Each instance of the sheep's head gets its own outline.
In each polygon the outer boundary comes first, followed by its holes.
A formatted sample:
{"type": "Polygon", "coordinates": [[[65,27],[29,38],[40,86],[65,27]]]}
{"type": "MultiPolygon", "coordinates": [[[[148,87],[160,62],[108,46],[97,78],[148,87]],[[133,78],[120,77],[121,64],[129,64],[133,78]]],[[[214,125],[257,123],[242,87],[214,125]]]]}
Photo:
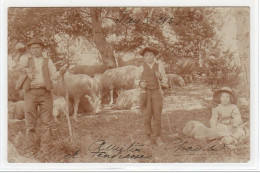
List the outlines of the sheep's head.
{"type": "Polygon", "coordinates": [[[89,101],[91,108],[92,112],[95,114],[97,114],[102,111],[101,100],[101,94],[97,93],[99,94],[95,95],[93,94],[91,98],[89,95],[85,95],[85,96],[89,101]]]}

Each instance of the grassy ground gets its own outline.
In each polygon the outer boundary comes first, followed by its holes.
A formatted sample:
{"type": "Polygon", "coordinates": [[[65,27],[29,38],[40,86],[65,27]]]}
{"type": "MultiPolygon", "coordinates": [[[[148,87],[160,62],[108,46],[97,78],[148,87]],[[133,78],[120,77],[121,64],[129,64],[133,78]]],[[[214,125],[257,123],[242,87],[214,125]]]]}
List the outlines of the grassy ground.
{"type": "MultiPolygon", "coordinates": [[[[233,149],[225,147],[216,140],[210,141],[200,141],[187,137],[182,134],[182,130],[185,124],[190,120],[197,120],[208,126],[211,115],[212,103],[212,92],[210,88],[204,85],[197,83],[187,85],[183,88],[176,88],[172,91],[166,90],[164,94],[164,108],[162,118],[162,139],[165,145],[159,146],[153,143],[151,146],[144,145],[143,126],[143,122],[142,117],[138,110],[129,110],[121,111],[113,110],[106,106],[103,112],[98,115],[86,115],[78,117],[78,122],[71,121],[73,136],[69,139],[69,135],[66,117],[61,118],[59,123],[53,123],[53,138],[49,147],[42,152],[39,151],[39,138],[33,148],[26,149],[24,143],[25,121],[9,121],[8,126],[8,135],[10,143],[16,147],[17,151],[17,155],[9,154],[9,162],[32,162],[32,160],[42,162],[177,162],[245,162],[249,161],[250,157],[249,143],[239,144],[233,149]]],[[[41,130],[39,126],[37,131],[38,139],[41,130]]]]}

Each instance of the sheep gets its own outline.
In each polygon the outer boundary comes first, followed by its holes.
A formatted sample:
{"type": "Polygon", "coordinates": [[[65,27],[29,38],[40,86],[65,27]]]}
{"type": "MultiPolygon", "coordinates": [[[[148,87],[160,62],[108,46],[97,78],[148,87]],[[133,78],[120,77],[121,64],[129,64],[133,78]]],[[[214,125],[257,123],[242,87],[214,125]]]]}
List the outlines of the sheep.
{"type": "Polygon", "coordinates": [[[117,58],[116,56],[117,67],[121,67],[131,65],[139,66],[143,64],[141,63],[144,63],[144,59],[142,58],[136,58],[126,61],[122,60],[122,58],[118,56],[117,58]]]}
{"type": "Polygon", "coordinates": [[[137,87],[136,80],[141,78],[141,72],[142,72],[140,67],[132,66],[134,65],[128,65],[130,66],[125,66],[107,70],[108,71],[105,71],[101,78],[102,86],[102,90],[106,90],[106,89],[110,90],[110,103],[108,104],[112,105],[113,103],[113,90],[116,89],[132,89],[137,87]]]}
{"type": "Polygon", "coordinates": [[[86,104],[82,105],[83,108],[86,107],[91,111],[95,113],[95,114],[100,112],[101,111],[101,107],[100,90],[98,82],[93,78],[87,75],[83,74],[74,74],[68,71],[64,74],[64,84],[63,84],[60,79],[58,82],[54,83],[54,89],[51,91],[56,95],[60,95],[65,96],[65,91],[67,90],[69,98],[73,99],[72,100],[74,113],[73,114],[73,118],[76,122],[77,120],[77,116],[80,103],[81,102],[89,103],[87,106],[86,104]]]}
{"type": "Polygon", "coordinates": [[[168,79],[168,83],[171,88],[172,91],[174,84],[176,84],[181,87],[183,87],[185,84],[184,80],[181,76],[174,74],[167,74],[168,79]]]}
{"type": "Polygon", "coordinates": [[[88,75],[93,78],[96,74],[102,74],[108,69],[106,65],[102,64],[100,65],[77,65],[71,68],[71,72],[73,72],[75,74],[84,74],[88,75]]]}
{"type": "Polygon", "coordinates": [[[193,75],[196,71],[198,67],[196,60],[191,58],[182,58],[178,59],[176,63],[178,67],[178,71],[177,73],[183,77],[185,82],[185,83],[189,83],[193,81],[192,75],[193,77],[193,75]]]}

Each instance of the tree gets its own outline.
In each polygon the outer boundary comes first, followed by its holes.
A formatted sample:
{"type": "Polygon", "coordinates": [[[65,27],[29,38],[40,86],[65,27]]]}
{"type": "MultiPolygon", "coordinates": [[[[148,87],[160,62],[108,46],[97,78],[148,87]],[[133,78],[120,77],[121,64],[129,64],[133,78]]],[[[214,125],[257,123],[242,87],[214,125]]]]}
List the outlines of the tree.
{"type": "Polygon", "coordinates": [[[207,13],[211,13],[211,9],[201,8],[177,8],[174,12],[174,25],[171,26],[177,36],[178,41],[173,44],[171,51],[173,52],[173,56],[178,59],[179,58],[190,58],[195,59],[198,61],[203,58],[204,51],[208,45],[210,40],[214,38],[214,28],[211,24],[206,15],[207,13]]]}
{"type": "MultiPolygon", "coordinates": [[[[32,37],[36,36],[40,36],[44,39],[47,44],[47,48],[49,51],[51,56],[56,57],[55,62],[61,59],[58,54],[56,49],[57,45],[56,41],[53,37],[57,34],[60,35],[67,34],[73,39],[80,36],[84,36],[85,38],[90,40],[94,40],[103,58],[104,62],[111,62],[111,59],[113,60],[112,52],[108,47],[107,43],[104,38],[99,37],[95,37],[98,32],[100,33],[99,36],[102,36],[102,26],[99,17],[100,13],[99,9],[93,10],[78,8],[9,8],[9,32],[8,36],[9,44],[9,52],[12,51],[12,45],[19,40],[25,42],[29,41],[32,37]],[[92,18],[92,22],[88,18],[92,18]],[[110,61],[104,61],[109,59],[110,61]]],[[[107,65],[111,67],[111,63],[107,65]]],[[[70,57],[66,57],[67,60],[70,57]]]]}
{"type": "MultiPolygon", "coordinates": [[[[250,77],[249,73],[250,65],[250,40],[250,36],[249,31],[250,33],[249,25],[250,27],[249,12],[249,8],[245,7],[246,8],[237,8],[232,10],[234,16],[235,16],[237,27],[237,33],[236,38],[239,50],[239,56],[242,67],[244,74],[244,81],[247,91],[249,91],[250,87],[250,83],[249,79],[250,77]]],[[[247,92],[247,100],[249,100],[249,92],[247,92]]]]}
{"type": "Polygon", "coordinates": [[[150,45],[160,50],[159,58],[170,65],[171,72],[176,72],[177,64],[178,59],[187,58],[191,59],[202,67],[203,70],[208,70],[205,67],[210,56],[218,56],[227,51],[220,48],[220,40],[216,38],[215,30],[222,26],[217,24],[216,17],[214,8],[143,8],[125,7],[115,8],[105,7],[103,8],[9,8],[8,15],[9,15],[8,26],[9,51],[12,51],[12,44],[20,40],[27,41],[35,35],[42,36],[47,44],[47,49],[54,62],[58,64],[59,67],[65,64],[69,65],[75,62],[73,53],[70,48],[77,39],[82,38],[86,39],[88,42],[99,50],[101,57],[101,61],[109,67],[115,67],[115,60],[113,51],[133,51],[137,52],[145,46],[150,45]],[[55,36],[68,36],[68,38],[62,46],[67,47],[61,53],[58,49],[59,44],[55,36]]]}
{"type": "Polygon", "coordinates": [[[91,10],[90,8],[92,20],[92,29],[93,37],[95,44],[99,50],[100,53],[103,58],[103,61],[105,65],[106,63],[108,67],[115,67],[115,60],[112,49],[111,48],[107,43],[104,34],[102,26],[101,11],[101,9],[99,8],[92,8],[91,10]]]}

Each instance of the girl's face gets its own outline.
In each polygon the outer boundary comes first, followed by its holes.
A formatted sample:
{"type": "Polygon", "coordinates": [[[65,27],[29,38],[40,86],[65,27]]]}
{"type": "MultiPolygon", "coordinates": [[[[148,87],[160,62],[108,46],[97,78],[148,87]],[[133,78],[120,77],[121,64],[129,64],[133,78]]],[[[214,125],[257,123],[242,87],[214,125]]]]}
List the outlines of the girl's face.
{"type": "Polygon", "coordinates": [[[221,93],[220,97],[220,101],[222,105],[227,105],[231,102],[230,101],[231,98],[229,93],[221,93]]]}

